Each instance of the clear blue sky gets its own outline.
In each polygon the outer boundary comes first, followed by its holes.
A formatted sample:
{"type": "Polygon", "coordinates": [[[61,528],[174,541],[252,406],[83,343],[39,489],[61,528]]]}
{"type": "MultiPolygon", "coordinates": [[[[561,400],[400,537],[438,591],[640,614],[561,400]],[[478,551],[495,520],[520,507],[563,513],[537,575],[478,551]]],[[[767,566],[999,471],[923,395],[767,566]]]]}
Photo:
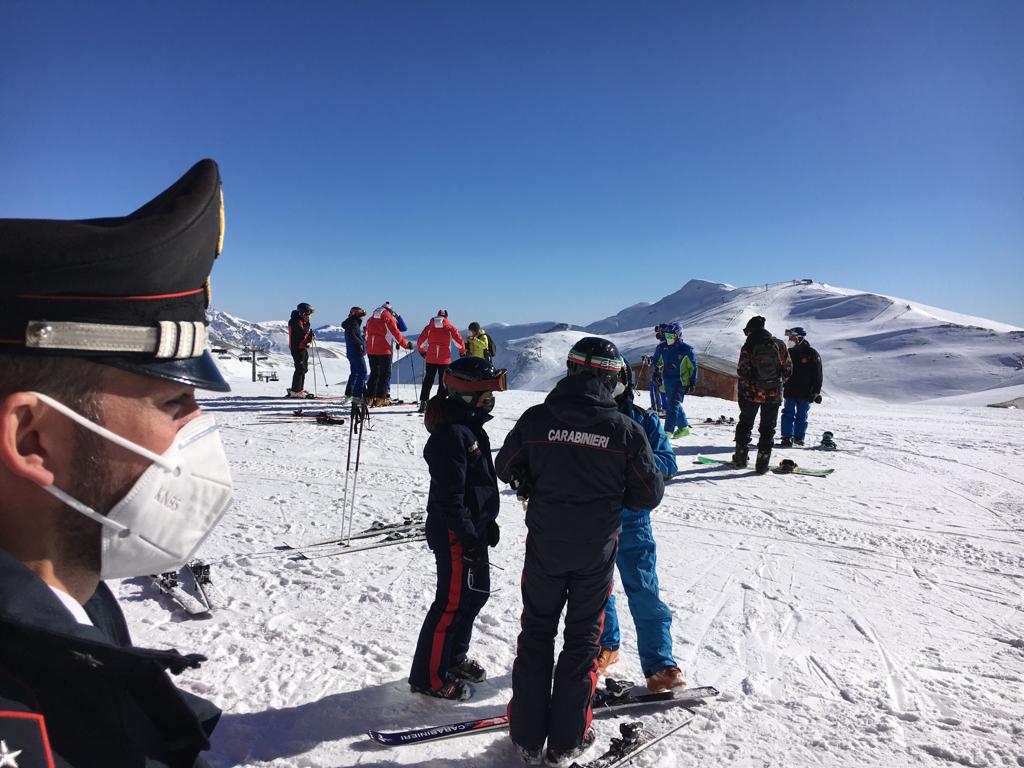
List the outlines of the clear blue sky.
{"type": "Polygon", "coordinates": [[[318,306],[317,321],[339,321],[352,303],[370,308],[388,299],[416,326],[442,305],[457,323],[549,319],[586,323],[674,291],[693,276],[741,285],[799,277],[887,293],[1024,326],[1024,1],[994,0],[703,2],[337,0],[333,2],[73,2],[1,0],[0,13],[0,215],[63,218],[119,215],[145,202],[202,156],[222,164],[228,219],[226,250],[214,271],[214,306],[251,319],[283,318],[298,300],[318,306]]]}

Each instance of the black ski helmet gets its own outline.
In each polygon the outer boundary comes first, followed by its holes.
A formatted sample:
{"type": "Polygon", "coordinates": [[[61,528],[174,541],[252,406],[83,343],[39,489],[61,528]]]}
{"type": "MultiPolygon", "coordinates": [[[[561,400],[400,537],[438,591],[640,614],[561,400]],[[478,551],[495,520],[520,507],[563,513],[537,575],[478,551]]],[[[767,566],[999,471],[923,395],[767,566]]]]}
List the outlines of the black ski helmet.
{"type": "Polygon", "coordinates": [[[598,378],[607,386],[609,390],[613,389],[623,367],[624,362],[615,344],[608,340],[598,337],[585,337],[576,342],[571,349],[567,358],[567,369],[569,374],[586,373],[598,378]]]}
{"type": "Polygon", "coordinates": [[[301,314],[312,314],[315,310],[311,305],[305,302],[303,302],[298,304],[296,310],[301,314]]]}
{"type": "Polygon", "coordinates": [[[456,401],[470,408],[475,408],[484,393],[507,390],[507,369],[496,369],[489,361],[473,356],[465,356],[454,361],[445,371],[443,377],[444,386],[456,401]]]}

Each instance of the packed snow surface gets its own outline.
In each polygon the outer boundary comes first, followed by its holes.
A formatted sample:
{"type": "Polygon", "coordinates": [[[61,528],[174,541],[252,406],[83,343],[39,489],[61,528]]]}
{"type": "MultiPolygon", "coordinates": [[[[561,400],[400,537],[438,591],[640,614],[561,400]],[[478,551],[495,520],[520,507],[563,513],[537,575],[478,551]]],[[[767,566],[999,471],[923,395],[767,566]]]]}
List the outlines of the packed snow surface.
{"type": "MultiPolygon", "coordinates": [[[[766,475],[692,463],[697,454],[727,457],[733,440],[730,427],[703,425],[703,419],[737,415],[735,403],[688,397],[693,434],[675,443],[680,469],[653,515],[663,597],[673,611],[674,652],[691,685],[715,685],[723,695],[680,732],[638,756],[635,766],[1002,766],[1024,766],[1024,415],[1019,410],[959,405],[900,405],[835,397],[812,409],[809,439],[831,429],[842,451],[831,454],[807,449],[775,452],[808,467],[835,467],[831,478],[766,475]]],[[[282,369],[280,383],[249,383],[244,363],[225,361],[234,390],[202,402],[219,421],[236,482],[235,503],[201,549],[225,602],[210,618],[191,619],[143,580],[123,580],[118,590],[138,645],[203,652],[210,660],[179,678],[182,685],[225,709],[210,752],[214,766],[521,766],[504,731],[415,746],[380,748],[366,737],[366,729],[399,730],[503,713],[508,700],[521,602],[518,584],[526,533],[522,508],[506,490],[500,512],[501,542],[494,552],[493,593],[478,619],[471,652],[490,672],[471,701],[457,704],[412,695],[405,681],[420,626],[435,589],[435,561],[423,542],[305,561],[280,546],[326,538],[341,531],[348,428],[280,418],[296,408],[345,412],[328,402],[281,400],[290,370],[282,369]]],[[[421,450],[428,435],[409,405],[374,410],[362,441],[354,521],[356,530],[424,510],[429,481],[421,450]]],[[[502,392],[488,430],[496,450],[521,412],[545,397],[540,391],[502,392]]],[[[614,674],[640,681],[633,626],[622,598],[623,657],[614,674]]],[[[327,344],[318,391],[338,395],[348,366],[327,344]]],[[[655,731],[684,718],[681,709],[638,711],[655,731]]],[[[623,717],[594,720],[604,746],[623,717]]],[[[394,394],[415,400],[407,378],[394,394]]]]}

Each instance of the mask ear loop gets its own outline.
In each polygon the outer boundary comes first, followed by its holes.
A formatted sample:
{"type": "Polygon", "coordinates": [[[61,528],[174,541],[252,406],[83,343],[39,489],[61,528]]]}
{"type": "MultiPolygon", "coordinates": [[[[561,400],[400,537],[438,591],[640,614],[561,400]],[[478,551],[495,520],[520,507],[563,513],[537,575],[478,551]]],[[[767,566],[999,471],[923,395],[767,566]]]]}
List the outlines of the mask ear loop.
{"type": "Polygon", "coordinates": [[[150,460],[169,472],[180,473],[180,469],[162,456],[151,451],[128,440],[83,416],[60,402],[45,394],[33,391],[32,394],[48,405],[85,428],[134,453],[150,460]]]}

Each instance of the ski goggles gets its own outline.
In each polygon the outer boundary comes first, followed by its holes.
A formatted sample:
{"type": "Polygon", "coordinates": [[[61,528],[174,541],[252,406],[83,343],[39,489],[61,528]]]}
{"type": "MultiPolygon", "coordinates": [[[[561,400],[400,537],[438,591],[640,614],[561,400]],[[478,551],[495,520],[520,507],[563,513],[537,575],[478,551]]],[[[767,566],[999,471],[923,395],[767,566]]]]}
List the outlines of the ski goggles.
{"type": "Polygon", "coordinates": [[[444,378],[444,384],[449,391],[460,393],[470,393],[504,391],[508,390],[507,381],[507,369],[496,370],[492,378],[469,380],[460,377],[449,368],[444,378]]]}
{"type": "Polygon", "coordinates": [[[677,338],[678,338],[676,334],[672,333],[664,333],[664,339],[666,343],[671,344],[675,342],[677,338]]]}

